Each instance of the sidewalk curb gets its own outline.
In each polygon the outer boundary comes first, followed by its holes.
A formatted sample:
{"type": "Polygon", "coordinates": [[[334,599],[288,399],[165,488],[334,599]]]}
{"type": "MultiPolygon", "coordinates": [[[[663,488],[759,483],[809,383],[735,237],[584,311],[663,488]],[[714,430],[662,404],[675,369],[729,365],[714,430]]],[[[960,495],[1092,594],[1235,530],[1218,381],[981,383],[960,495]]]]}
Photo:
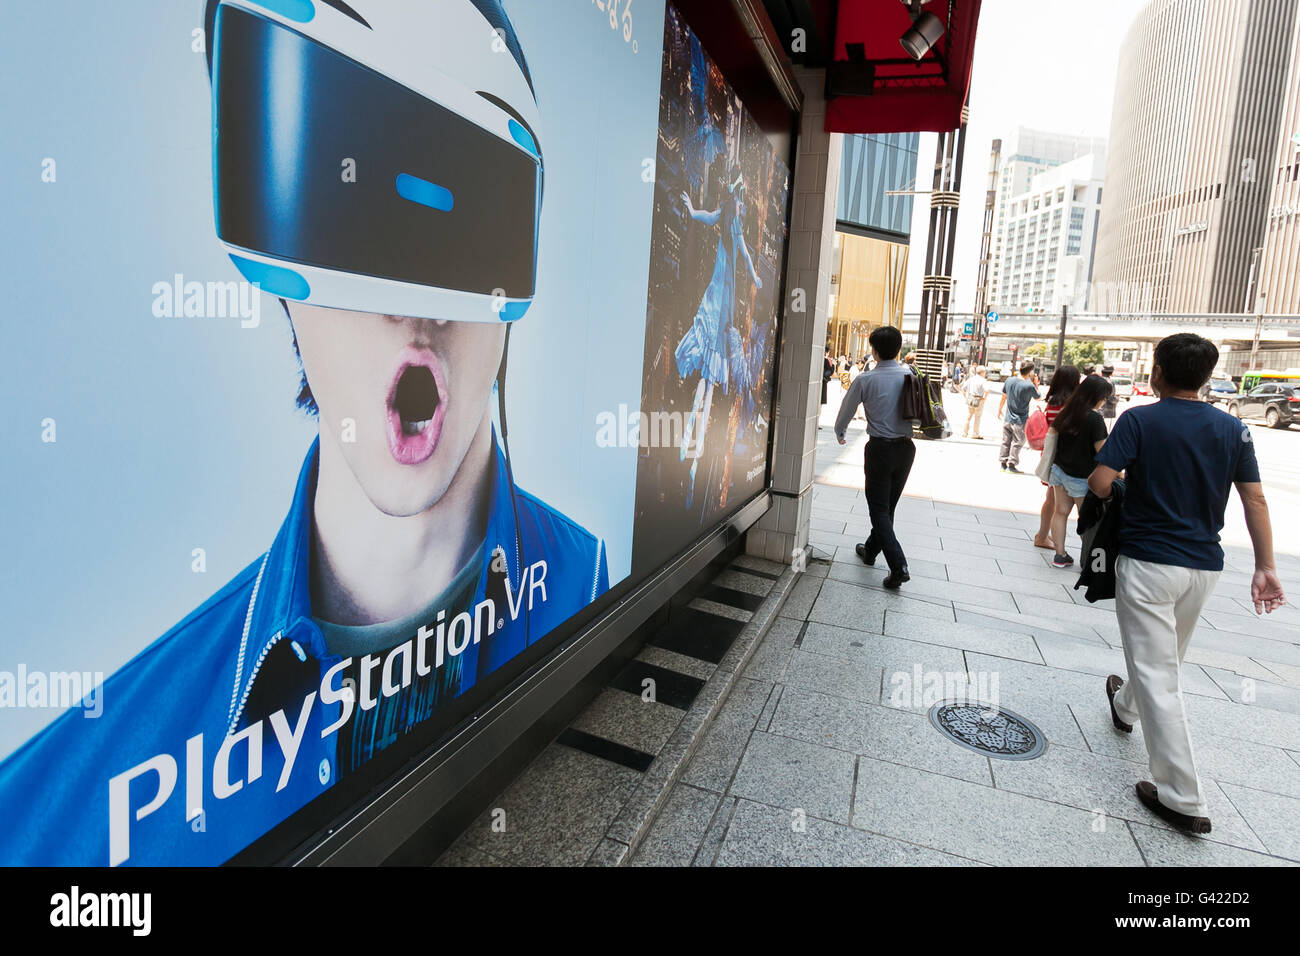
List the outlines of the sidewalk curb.
{"type": "Polygon", "coordinates": [[[704,685],[683,718],[587,861],[587,866],[621,866],[629,859],[650,831],[670,793],[747,665],[773,624],[801,575],[790,568],[786,568],[704,685]]]}

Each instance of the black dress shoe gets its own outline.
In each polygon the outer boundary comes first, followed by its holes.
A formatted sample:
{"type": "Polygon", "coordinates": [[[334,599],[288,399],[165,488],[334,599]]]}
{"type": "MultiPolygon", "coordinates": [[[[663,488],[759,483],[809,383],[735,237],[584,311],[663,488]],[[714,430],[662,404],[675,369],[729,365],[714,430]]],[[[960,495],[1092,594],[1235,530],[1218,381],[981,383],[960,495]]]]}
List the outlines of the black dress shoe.
{"type": "Polygon", "coordinates": [[[910,580],[910,575],[905,567],[897,571],[891,571],[889,575],[883,580],[883,587],[890,589],[898,589],[902,584],[910,580]]]}
{"type": "Polygon", "coordinates": [[[868,566],[874,566],[877,553],[869,552],[866,548],[865,544],[860,543],[855,545],[855,550],[859,558],[868,566]]]}
{"type": "Polygon", "coordinates": [[[1106,691],[1110,706],[1113,724],[1117,730],[1127,733],[1132,733],[1133,726],[1120,719],[1114,705],[1114,696],[1125,682],[1117,675],[1109,675],[1106,681],[1106,691]]]}
{"type": "Polygon", "coordinates": [[[1143,805],[1172,826],[1184,832],[1195,834],[1209,834],[1212,829],[1209,817],[1188,815],[1167,807],[1158,801],[1157,787],[1148,781],[1141,781],[1136,786],[1136,793],[1143,805]]]}

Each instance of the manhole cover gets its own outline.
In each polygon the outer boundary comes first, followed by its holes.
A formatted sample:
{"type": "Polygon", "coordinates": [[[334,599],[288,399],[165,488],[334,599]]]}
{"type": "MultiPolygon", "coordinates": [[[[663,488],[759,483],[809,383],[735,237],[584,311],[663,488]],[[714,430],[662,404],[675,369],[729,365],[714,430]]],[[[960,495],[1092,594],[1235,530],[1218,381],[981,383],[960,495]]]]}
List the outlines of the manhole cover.
{"type": "Polygon", "coordinates": [[[929,710],[929,719],[934,727],[958,745],[986,755],[1005,759],[1026,760],[1040,756],[1045,750],[1046,740],[1042,732],[1033,723],[1010,711],[974,702],[940,701],[929,710]]]}

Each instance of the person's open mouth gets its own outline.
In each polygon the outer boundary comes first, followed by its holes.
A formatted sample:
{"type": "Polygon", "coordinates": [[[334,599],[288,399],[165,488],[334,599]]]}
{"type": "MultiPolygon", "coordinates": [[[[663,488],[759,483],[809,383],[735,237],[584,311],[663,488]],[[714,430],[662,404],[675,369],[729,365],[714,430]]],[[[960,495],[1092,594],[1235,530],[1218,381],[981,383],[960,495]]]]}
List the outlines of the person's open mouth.
{"type": "Polygon", "coordinates": [[[402,351],[387,397],[388,439],[391,454],[400,465],[416,465],[426,461],[436,449],[445,415],[447,389],[442,367],[435,353],[428,349],[410,346],[402,351]]]}

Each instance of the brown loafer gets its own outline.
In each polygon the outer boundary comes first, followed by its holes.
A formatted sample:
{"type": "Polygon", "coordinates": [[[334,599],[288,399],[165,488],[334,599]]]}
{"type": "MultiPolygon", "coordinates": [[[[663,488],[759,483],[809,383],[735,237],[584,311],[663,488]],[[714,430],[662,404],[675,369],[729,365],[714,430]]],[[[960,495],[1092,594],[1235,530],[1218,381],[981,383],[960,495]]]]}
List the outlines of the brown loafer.
{"type": "Polygon", "coordinates": [[[1116,729],[1122,732],[1131,733],[1134,726],[1121,720],[1116,712],[1114,704],[1114,694],[1123,686],[1124,682],[1118,675],[1109,675],[1106,681],[1106,692],[1110,705],[1110,709],[1113,723],[1116,729]]]}
{"type": "Polygon", "coordinates": [[[1191,834],[1207,834],[1211,832],[1211,822],[1208,817],[1187,815],[1167,807],[1158,801],[1157,787],[1148,781],[1142,781],[1136,784],[1136,793],[1141,803],[1158,816],[1177,829],[1191,834]]]}

